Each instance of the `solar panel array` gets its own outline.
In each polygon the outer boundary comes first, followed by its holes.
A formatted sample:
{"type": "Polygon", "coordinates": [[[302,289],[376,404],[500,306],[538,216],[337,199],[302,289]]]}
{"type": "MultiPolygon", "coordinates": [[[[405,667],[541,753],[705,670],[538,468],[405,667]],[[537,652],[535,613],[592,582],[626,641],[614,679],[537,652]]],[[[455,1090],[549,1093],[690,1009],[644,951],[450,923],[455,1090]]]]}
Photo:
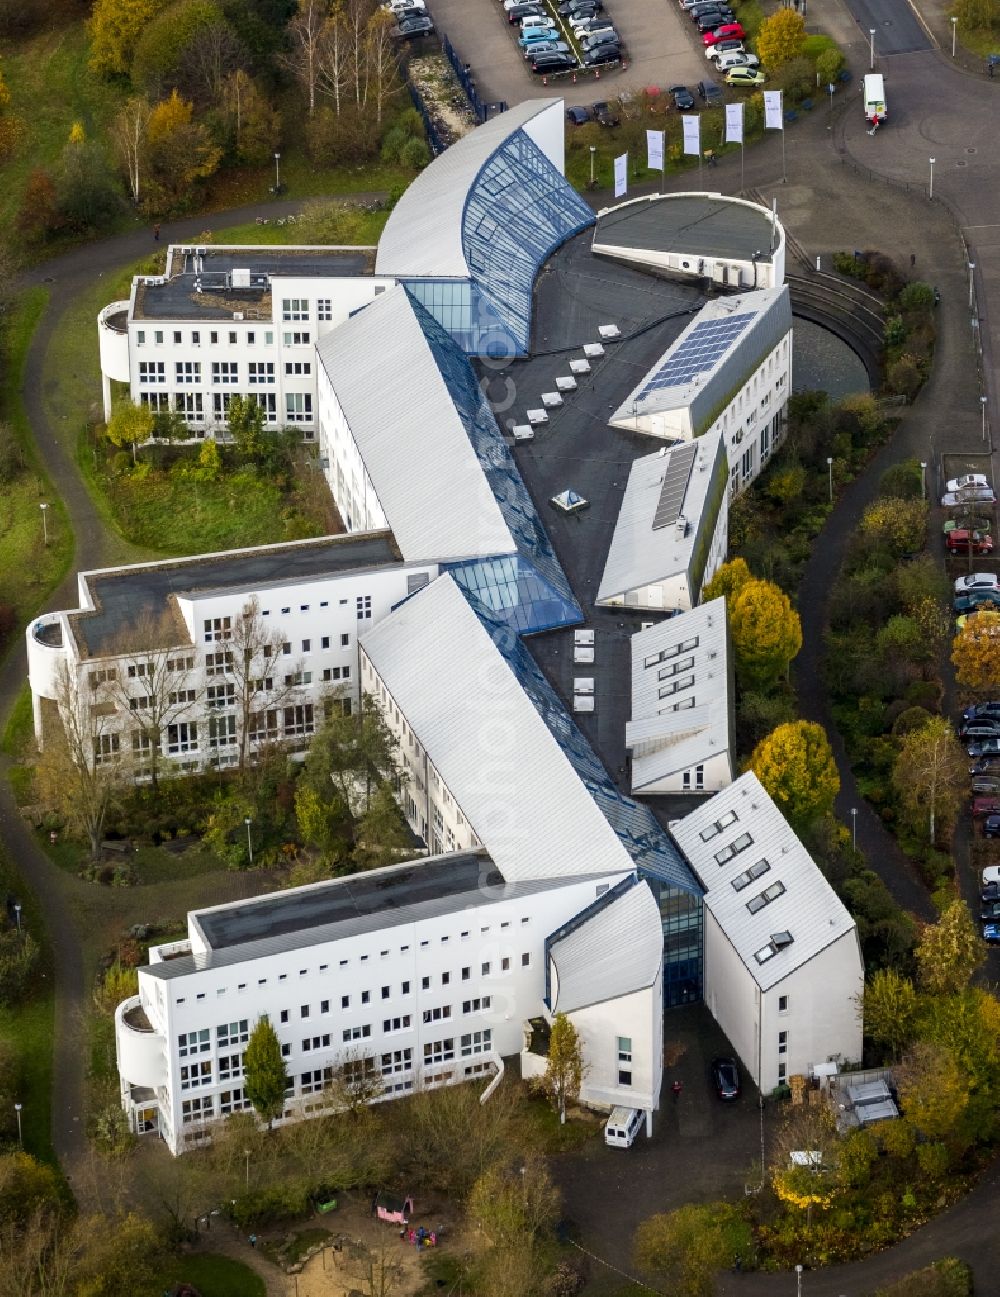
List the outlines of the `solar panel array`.
{"type": "Polygon", "coordinates": [[[684,497],[693,464],[697,454],[697,443],[690,443],[679,446],[670,453],[662,484],[658,503],[653,522],[653,529],[660,529],[676,522],[684,497]]]}
{"type": "Polygon", "coordinates": [[[694,325],[675,351],[669,354],[649,376],[637,396],[639,402],[660,389],[686,384],[712,368],[736,338],[742,334],[755,317],[756,312],[745,312],[723,318],[702,321],[694,325]]]}

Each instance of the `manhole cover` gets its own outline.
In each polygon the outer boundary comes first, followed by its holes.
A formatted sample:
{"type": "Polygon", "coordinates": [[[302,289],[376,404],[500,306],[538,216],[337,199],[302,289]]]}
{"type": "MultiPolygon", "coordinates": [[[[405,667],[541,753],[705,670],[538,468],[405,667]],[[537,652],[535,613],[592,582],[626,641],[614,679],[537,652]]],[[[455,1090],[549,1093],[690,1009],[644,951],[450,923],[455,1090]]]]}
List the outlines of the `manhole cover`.
{"type": "Polygon", "coordinates": [[[959,161],[954,165],[958,168],[963,168],[968,166],[968,163],[965,161],[959,161]]]}
{"type": "Polygon", "coordinates": [[[973,155],[977,152],[977,147],[967,147],[965,150],[966,154],[973,155]]]}

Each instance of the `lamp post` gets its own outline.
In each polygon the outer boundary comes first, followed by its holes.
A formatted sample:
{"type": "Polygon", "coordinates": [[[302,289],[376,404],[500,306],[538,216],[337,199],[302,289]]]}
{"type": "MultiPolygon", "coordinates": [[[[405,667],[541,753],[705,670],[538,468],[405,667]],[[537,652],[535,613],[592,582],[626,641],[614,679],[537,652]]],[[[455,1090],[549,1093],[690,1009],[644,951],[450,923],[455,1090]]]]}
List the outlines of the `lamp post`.
{"type": "Polygon", "coordinates": [[[856,807],[851,807],[852,827],[852,847],[856,852],[856,826],[857,814],[858,812],[856,807]]]}
{"type": "Polygon", "coordinates": [[[832,473],[833,457],[827,457],[827,461],[829,478],[829,497],[831,504],[833,501],[833,482],[832,473]]]}
{"type": "Polygon", "coordinates": [[[870,71],[874,71],[874,59],[875,57],[874,46],[875,28],[869,29],[870,43],[870,71]]]}
{"type": "Polygon", "coordinates": [[[45,546],[47,546],[49,542],[47,527],[47,511],[49,506],[47,502],[40,502],[40,507],[42,515],[43,527],[43,541],[45,546]]]}
{"type": "Polygon", "coordinates": [[[802,1297],[802,1281],[803,1265],[800,1263],[795,1266],[797,1289],[797,1297],[802,1297]]]}
{"type": "Polygon", "coordinates": [[[921,491],[922,499],[926,499],[926,477],[927,461],[920,461],[921,477],[921,491]]]}
{"type": "Polygon", "coordinates": [[[930,170],[929,193],[929,199],[933,200],[933,188],[935,157],[929,157],[930,170]]]}
{"type": "Polygon", "coordinates": [[[15,902],[14,907],[16,926],[19,937],[21,932],[21,903],[15,902]]]}
{"type": "Polygon", "coordinates": [[[244,1154],[246,1162],[246,1187],[248,1193],[249,1191],[249,1183],[250,1161],[251,1151],[248,1147],[244,1149],[244,1154]]]}
{"type": "Polygon", "coordinates": [[[279,151],[275,151],[274,156],[276,168],[276,179],[275,192],[280,193],[281,186],[280,179],[280,159],[281,155],[279,151]]]}
{"type": "Polygon", "coordinates": [[[985,444],[986,440],[986,421],[987,397],[984,395],[980,397],[981,411],[982,435],[982,439],[985,444]]]}
{"type": "Polygon", "coordinates": [[[19,1102],[15,1102],[14,1107],[16,1116],[18,1133],[18,1139],[19,1145],[23,1150],[22,1119],[21,1115],[22,1111],[22,1104],[19,1102]]]}
{"type": "Polygon", "coordinates": [[[951,52],[952,58],[955,58],[956,52],[956,46],[957,16],[951,16],[952,46],[951,52]]]}
{"type": "Polygon", "coordinates": [[[590,186],[592,189],[595,185],[595,168],[596,146],[591,144],[590,149],[590,186]]]}
{"type": "Polygon", "coordinates": [[[969,280],[969,307],[970,313],[973,309],[974,303],[974,274],[976,263],[968,262],[969,280]]]}
{"type": "Polygon", "coordinates": [[[252,819],[249,817],[245,817],[245,822],[247,834],[249,861],[250,866],[253,867],[253,852],[251,832],[252,819]]]}
{"type": "Polygon", "coordinates": [[[835,91],[835,83],[828,83],[829,101],[829,120],[828,129],[831,133],[831,148],[833,143],[832,131],[833,127],[833,99],[835,91]]]}

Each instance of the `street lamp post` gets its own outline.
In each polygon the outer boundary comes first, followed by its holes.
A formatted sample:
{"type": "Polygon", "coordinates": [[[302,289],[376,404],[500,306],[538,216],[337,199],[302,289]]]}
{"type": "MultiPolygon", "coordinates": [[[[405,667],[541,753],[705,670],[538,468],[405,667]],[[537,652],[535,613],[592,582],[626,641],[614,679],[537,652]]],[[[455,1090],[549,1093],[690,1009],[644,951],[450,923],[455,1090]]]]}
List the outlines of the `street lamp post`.
{"type": "Polygon", "coordinates": [[[968,262],[969,280],[969,307],[970,313],[973,309],[974,303],[974,274],[976,263],[968,262]]]}
{"type": "Polygon", "coordinates": [[[249,863],[252,868],[253,865],[253,850],[251,832],[252,819],[249,817],[245,817],[245,823],[247,832],[249,863]]]}
{"type": "Polygon", "coordinates": [[[831,504],[833,501],[833,480],[832,475],[833,457],[827,457],[827,461],[829,478],[829,497],[831,504]]]}
{"type": "Polygon", "coordinates": [[[875,29],[869,29],[870,43],[870,71],[874,71],[874,57],[875,59],[874,45],[875,29]]]}
{"type": "Polygon", "coordinates": [[[929,193],[929,199],[933,200],[933,188],[935,157],[929,157],[930,170],[929,193]]]}
{"type": "Polygon", "coordinates": [[[851,807],[852,827],[852,846],[855,851],[856,849],[856,828],[857,814],[858,812],[856,807],[851,807]]]}
{"type": "Polygon", "coordinates": [[[953,59],[956,55],[956,48],[957,16],[951,16],[952,38],[952,46],[951,53],[953,59]]]}
{"type": "Polygon", "coordinates": [[[14,1105],[17,1123],[19,1145],[23,1150],[22,1117],[22,1104],[17,1101],[14,1105]]]}
{"type": "Polygon", "coordinates": [[[251,1150],[248,1148],[243,1149],[246,1162],[246,1187],[248,1193],[249,1191],[249,1185],[250,1163],[251,1150]]]}
{"type": "Polygon", "coordinates": [[[987,397],[984,395],[980,397],[982,430],[982,439],[985,444],[986,441],[986,423],[987,397]]]}
{"type": "Polygon", "coordinates": [[[279,194],[281,189],[280,176],[280,152],[276,151],[275,150],[274,157],[276,168],[276,179],[275,192],[279,194]]]}
{"type": "Polygon", "coordinates": [[[590,186],[592,189],[595,185],[595,166],[596,146],[591,144],[590,149],[590,186]]]}
{"type": "Polygon", "coordinates": [[[45,546],[47,546],[49,542],[47,527],[47,511],[49,506],[47,502],[40,502],[40,507],[42,515],[43,525],[43,541],[45,546]]]}
{"type": "Polygon", "coordinates": [[[16,926],[19,937],[21,933],[21,905],[19,902],[15,902],[14,907],[16,926]]]}
{"type": "Polygon", "coordinates": [[[921,477],[921,489],[922,499],[926,499],[926,477],[927,461],[920,461],[921,477]]]}
{"type": "Polygon", "coordinates": [[[795,1269],[797,1286],[797,1297],[802,1297],[802,1281],[803,1265],[800,1263],[795,1265],[795,1269]]]}
{"type": "Polygon", "coordinates": [[[832,133],[833,125],[833,99],[835,91],[835,83],[828,83],[829,101],[829,120],[828,129],[831,133],[831,148],[833,143],[832,133]]]}

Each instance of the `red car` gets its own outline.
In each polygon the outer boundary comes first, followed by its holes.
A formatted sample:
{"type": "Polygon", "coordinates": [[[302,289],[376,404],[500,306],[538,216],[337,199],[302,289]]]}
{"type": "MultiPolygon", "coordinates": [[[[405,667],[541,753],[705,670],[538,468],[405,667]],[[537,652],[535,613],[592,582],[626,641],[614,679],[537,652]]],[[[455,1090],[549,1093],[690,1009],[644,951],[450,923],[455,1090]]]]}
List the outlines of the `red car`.
{"type": "Polygon", "coordinates": [[[710,46],[726,39],[743,39],[746,35],[741,23],[734,23],[719,27],[713,31],[703,34],[703,45],[710,46]]]}
{"type": "Polygon", "coordinates": [[[1000,798],[994,797],[975,797],[972,802],[972,816],[979,817],[1000,814],[1000,798]]]}
{"type": "Polygon", "coordinates": [[[946,545],[950,553],[960,555],[968,554],[970,550],[970,535],[971,537],[971,552],[976,555],[984,555],[992,553],[995,544],[990,534],[976,531],[970,532],[964,529],[960,530],[956,529],[948,533],[946,540],[946,545]]]}

